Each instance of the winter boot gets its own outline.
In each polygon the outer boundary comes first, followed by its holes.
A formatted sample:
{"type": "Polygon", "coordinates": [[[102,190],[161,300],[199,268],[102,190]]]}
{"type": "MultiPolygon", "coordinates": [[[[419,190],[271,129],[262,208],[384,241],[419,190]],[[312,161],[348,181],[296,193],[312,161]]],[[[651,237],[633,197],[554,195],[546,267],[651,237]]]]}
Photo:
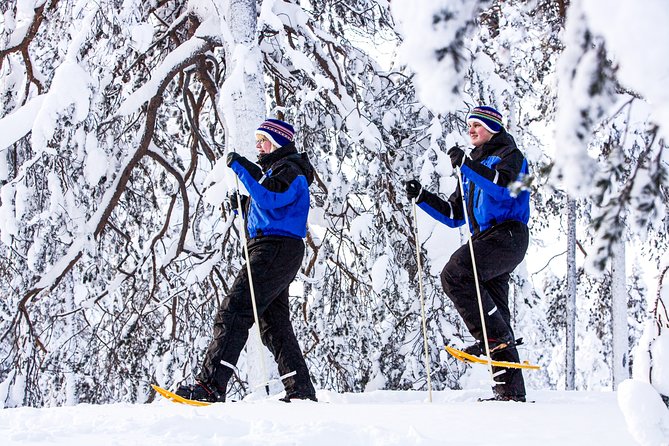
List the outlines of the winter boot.
{"type": "Polygon", "coordinates": [[[481,356],[483,353],[483,348],[482,350],[481,345],[477,340],[475,343],[466,347],[462,349],[463,352],[473,356],[481,356]]]}
{"type": "Polygon", "coordinates": [[[310,400],[315,402],[319,402],[315,394],[304,394],[295,392],[293,393],[288,393],[283,397],[279,399],[279,400],[283,402],[290,403],[292,399],[293,400],[310,400]]]}
{"type": "MultiPolygon", "coordinates": [[[[523,343],[523,339],[519,338],[515,340],[501,340],[492,338],[488,338],[488,346],[490,350],[491,356],[494,354],[499,353],[507,349],[514,347],[523,343]]],[[[474,356],[481,356],[485,355],[485,347],[481,342],[477,341],[475,343],[462,349],[463,352],[474,356]]]]}
{"type": "Polygon", "coordinates": [[[211,386],[206,385],[196,380],[195,384],[179,386],[175,393],[183,398],[191,400],[214,403],[217,402],[225,402],[225,393],[211,386]]]}
{"type": "Polygon", "coordinates": [[[479,402],[498,401],[525,402],[526,402],[526,397],[523,395],[506,395],[496,394],[491,398],[479,398],[478,400],[479,402]]]}

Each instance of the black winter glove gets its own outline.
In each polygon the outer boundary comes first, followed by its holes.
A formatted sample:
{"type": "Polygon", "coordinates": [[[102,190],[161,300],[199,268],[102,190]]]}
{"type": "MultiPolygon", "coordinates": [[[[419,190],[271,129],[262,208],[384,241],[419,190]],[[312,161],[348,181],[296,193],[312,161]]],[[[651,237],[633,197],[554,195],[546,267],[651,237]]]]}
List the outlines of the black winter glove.
{"type": "Polygon", "coordinates": [[[451,163],[453,168],[460,167],[462,166],[465,156],[464,152],[457,144],[448,150],[447,154],[451,159],[451,163]]]}
{"type": "Polygon", "coordinates": [[[233,191],[228,197],[228,203],[232,212],[237,212],[239,207],[237,199],[238,195],[241,202],[241,205],[243,210],[245,209],[247,200],[248,200],[248,196],[239,194],[238,191],[233,191]]]}
{"type": "Polygon", "coordinates": [[[240,158],[242,156],[235,152],[229,152],[226,158],[226,163],[228,167],[230,167],[234,161],[240,158]]]}
{"type": "Polygon", "coordinates": [[[407,196],[410,200],[416,199],[417,202],[420,195],[422,191],[422,186],[417,180],[413,179],[405,182],[405,188],[407,196]]]}

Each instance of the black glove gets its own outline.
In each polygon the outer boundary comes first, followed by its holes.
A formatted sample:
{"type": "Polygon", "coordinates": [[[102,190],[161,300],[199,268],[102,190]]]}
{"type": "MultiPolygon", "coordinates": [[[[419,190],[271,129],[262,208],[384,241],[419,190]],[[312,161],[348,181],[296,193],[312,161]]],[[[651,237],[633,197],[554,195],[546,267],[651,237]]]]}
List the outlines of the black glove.
{"type": "Polygon", "coordinates": [[[244,195],[240,195],[237,191],[233,191],[228,197],[228,202],[231,210],[234,212],[238,211],[239,206],[238,205],[238,195],[241,202],[242,210],[244,210],[246,206],[246,203],[248,199],[248,196],[244,195]]]}
{"type": "Polygon", "coordinates": [[[230,167],[234,161],[240,158],[242,156],[235,152],[231,152],[227,154],[226,163],[229,168],[230,167]]]}
{"type": "Polygon", "coordinates": [[[458,167],[458,168],[462,166],[465,156],[464,152],[457,144],[448,150],[447,154],[451,159],[451,163],[453,168],[458,167]]]}
{"type": "Polygon", "coordinates": [[[410,200],[416,199],[417,202],[420,195],[422,191],[422,186],[417,180],[413,179],[405,182],[405,188],[407,196],[410,200]]]}

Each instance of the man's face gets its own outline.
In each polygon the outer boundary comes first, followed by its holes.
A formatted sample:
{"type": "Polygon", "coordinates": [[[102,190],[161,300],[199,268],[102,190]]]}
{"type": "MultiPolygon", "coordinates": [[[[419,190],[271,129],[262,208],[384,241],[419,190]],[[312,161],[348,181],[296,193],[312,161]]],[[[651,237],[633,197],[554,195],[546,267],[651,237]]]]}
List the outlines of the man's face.
{"type": "Polygon", "coordinates": [[[494,134],[489,131],[480,123],[476,121],[472,121],[468,123],[469,129],[469,134],[471,141],[474,146],[478,147],[489,141],[494,134]]]}

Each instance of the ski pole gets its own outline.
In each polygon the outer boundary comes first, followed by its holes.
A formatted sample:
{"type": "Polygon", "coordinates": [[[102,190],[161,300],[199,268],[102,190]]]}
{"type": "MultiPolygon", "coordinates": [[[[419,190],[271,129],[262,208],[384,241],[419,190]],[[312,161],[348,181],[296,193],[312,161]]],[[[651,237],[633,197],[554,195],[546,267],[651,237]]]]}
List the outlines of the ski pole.
{"type": "Polygon", "coordinates": [[[418,224],[416,207],[416,198],[412,199],[413,210],[414,230],[414,234],[416,246],[416,251],[418,271],[419,287],[421,309],[422,325],[424,349],[425,365],[427,373],[427,381],[429,402],[432,402],[431,373],[427,337],[427,331],[425,311],[424,296],[422,277],[422,265],[421,261],[419,236],[418,231],[418,224]]]}
{"type": "Polygon", "coordinates": [[[463,212],[465,220],[465,225],[467,229],[468,241],[472,263],[479,310],[481,321],[485,348],[488,368],[492,382],[495,382],[492,367],[492,359],[491,359],[486,325],[480,289],[474,251],[471,230],[469,224],[469,217],[467,211],[467,205],[464,190],[462,176],[460,168],[456,166],[456,171],[458,178],[463,204],[463,212]]]}
{"type": "Polygon", "coordinates": [[[259,385],[255,387],[256,389],[260,387],[265,386],[267,390],[270,383],[278,382],[282,382],[284,379],[297,375],[297,371],[292,371],[282,375],[276,379],[270,380],[265,383],[259,385]]]}
{"type": "Polygon", "coordinates": [[[244,225],[243,211],[239,191],[239,181],[237,176],[235,174],[235,178],[237,190],[237,199],[238,213],[242,222],[241,227],[241,233],[243,248],[246,260],[247,272],[248,277],[253,313],[259,344],[258,352],[259,352],[262,375],[264,380],[266,393],[269,395],[269,380],[262,348],[261,335],[259,320],[253,282],[250,258],[248,250],[248,243],[246,233],[246,229],[244,225]]]}

